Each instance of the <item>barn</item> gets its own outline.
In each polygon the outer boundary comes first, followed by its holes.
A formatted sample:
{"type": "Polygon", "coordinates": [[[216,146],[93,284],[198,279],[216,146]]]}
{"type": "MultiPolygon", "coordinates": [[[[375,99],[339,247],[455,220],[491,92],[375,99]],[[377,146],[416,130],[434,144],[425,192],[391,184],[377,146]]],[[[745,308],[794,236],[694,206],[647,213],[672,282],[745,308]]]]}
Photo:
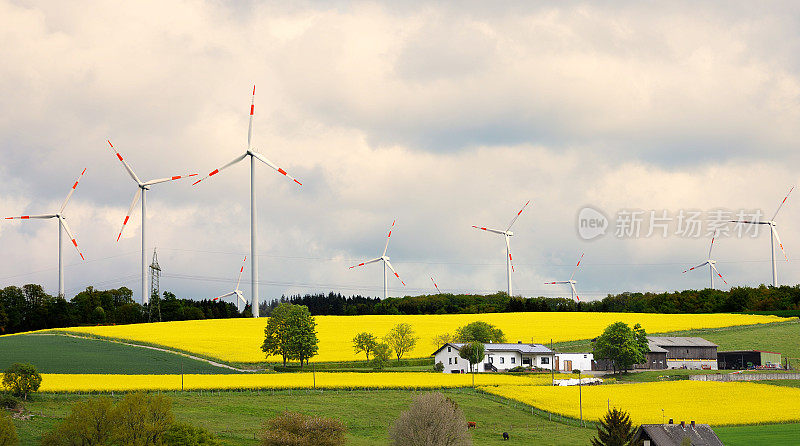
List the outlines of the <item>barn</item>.
{"type": "Polygon", "coordinates": [[[697,337],[662,337],[648,336],[648,345],[653,345],[666,351],[665,357],[666,367],[659,367],[657,368],[680,369],[697,369],[718,370],[717,355],[717,345],[707,340],[697,337]]]}
{"type": "Polygon", "coordinates": [[[719,369],[746,369],[751,367],[764,368],[781,368],[781,353],[755,350],[739,350],[737,351],[722,351],[718,352],[718,365],[719,369]]]}

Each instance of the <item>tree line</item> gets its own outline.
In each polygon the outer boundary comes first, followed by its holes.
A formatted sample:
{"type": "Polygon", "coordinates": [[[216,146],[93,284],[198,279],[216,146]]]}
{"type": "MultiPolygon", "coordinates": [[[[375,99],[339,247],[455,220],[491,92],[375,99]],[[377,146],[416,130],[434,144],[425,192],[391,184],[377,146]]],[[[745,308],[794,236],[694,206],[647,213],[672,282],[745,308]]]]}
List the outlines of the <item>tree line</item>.
{"type": "Polygon", "coordinates": [[[243,317],[251,315],[248,307],[240,314],[233,303],[208,300],[179,299],[171,292],[165,291],[162,296],[152,296],[149,305],[141,305],[133,300],[131,290],[125,287],[106,290],[97,290],[92,287],[87,288],[68,300],[62,297],[48,295],[40,285],[29,284],[22,287],[10,286],[0,290],[0,335],[34,330],[86,325],[109,324],[127,324],[154,321],[167,321],[243,317]]]}

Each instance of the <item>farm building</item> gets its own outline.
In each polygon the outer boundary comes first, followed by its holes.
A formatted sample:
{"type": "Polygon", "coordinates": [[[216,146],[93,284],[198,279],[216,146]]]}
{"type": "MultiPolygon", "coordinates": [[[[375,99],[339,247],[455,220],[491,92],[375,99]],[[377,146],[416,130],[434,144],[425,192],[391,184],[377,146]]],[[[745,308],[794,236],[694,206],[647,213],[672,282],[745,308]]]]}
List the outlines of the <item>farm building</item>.
{"type": "Polygon", "coordinates": [[[718,369],[717,358],[717,345],[704,339],[697,337],[663,337],[647,336],[648,344],[656,346],[666,351],[666,368],[671,369],[701,369],[714,370],[718,369]]]}
{"type": "Polygon", "coordinates": [[[751,367],[780,368],[781,364],[781,353],[753,350],[743,350],[741,351],[722,351],[717,354],[719,369],[746,369],[751,367]]]}
{"type": "Polygon", "coordinates": [[[592,366],[594,357],[592,353],[555,353],[554,365],[556,370],[561,371],[571,371],[577,369],[584,371],[593,370],[592,366]]]}
{"type": "Polygon", "coordinates": [[[689,424],[682,422],[679,424],[648,424],[642,425],[638,428],[634,438],[633,444],[640,444],[644,446],[682,446],[687,443],[685,439],[688,438],[691,445],[723,446],[723,444],[710,426],[706,424],[697,424],[693,421],[689,424]]]}
{"type": "MultiPolygon", "coordinates": [[[[505,371],[520,366],[546,368],[550,368],[553,352],[542,344],[504,343],[490,343],[485,345],[485,357],[477,366],[477,371],[505,371]]],[[[443,373],[465,373],[469,371],[469,362],[459,356],[459,352],[464,343],[447,343],[433,353],[435,363],[442,363],[444,367],[443,373]]]]}

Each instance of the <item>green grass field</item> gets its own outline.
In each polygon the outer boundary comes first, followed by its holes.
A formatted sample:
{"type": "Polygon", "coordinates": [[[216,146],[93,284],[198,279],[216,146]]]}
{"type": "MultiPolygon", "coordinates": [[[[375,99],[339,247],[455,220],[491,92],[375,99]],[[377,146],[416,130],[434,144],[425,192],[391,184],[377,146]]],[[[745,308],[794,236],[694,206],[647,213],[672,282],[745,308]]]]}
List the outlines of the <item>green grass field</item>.
{"type": "Polygon", "coordinates": [[[797,444],[800,439],[800,424],[778,424],[774,425],[738,426],[721,427],[713,428],[722,442],[727,446],[777,445],[786,445],[797,444]]]}
{"type": "MultiPolygon", "coordinates": [[[[208,393],[184,392],[170,393],[176,419],[205,427],[230,445],[256,445],[254,437],[264,420],[286,410],[338,418],[348,426],[348,445],[385,445],[388,441],[388,427],[410,403],[416,392],[383,390],[379,391],[307,391],[270,393],[236,392],[208,393]]],[[[509,444],[502,442],[502,432],[509,432],[514,444],[570,445],[587,444],[594,435],[594,429],[576,427],[549,421],[510,401],[489,399],[471,390],[449,390],[443,392],[459,404],[467,419],[477,423],[477,428],[472,431],[475,445],[509,444]]],[[[34,401],[27,403],[27,409],[35,414],[31,421],[14,420],[23,445],[36,444],[41,436],[68,413],[70,405],[86,397],[74,395],[51,395],[36,395],[34,401]]]]}
{"type": "Polygon", "coordinates": [[[204,362],[165,352],[94,339],[81,339],[64,336],[26,334],[0,337],[0,370],[4,370],[14,362],[26,362],[35,365],[40,373],[87,373],[110,374],[169,374],[180,373],[183,366],[183,373],[213,374],[230,373],[229,369],[216,367],[204,362]]]}
{"type": "MultiPolygon", "coordinates": [[[[781,353],[783,358],[800,358],[800,345],[797,341],[800,337],[800,321],[796,320],[756,325],[682,331],[656,334],[662,336],[694,336],[701,337],[717,344],[720,350],[761,350],[777,352],[781,353]]],[[[590,340],[583,340],[554,344],[559,351],[574,352],[592,351],[590,340]]]]}

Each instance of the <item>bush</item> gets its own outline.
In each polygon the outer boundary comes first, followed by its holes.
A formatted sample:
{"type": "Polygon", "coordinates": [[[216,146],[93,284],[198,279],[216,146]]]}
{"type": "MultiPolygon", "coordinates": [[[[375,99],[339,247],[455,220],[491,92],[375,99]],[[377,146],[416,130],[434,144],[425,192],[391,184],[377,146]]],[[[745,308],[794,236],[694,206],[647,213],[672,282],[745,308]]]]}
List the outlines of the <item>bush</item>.
{"type": "Polygon", "coordinates": [[[433,368],[435,372],[442,372],[444,369],[444,364],[440,361],[435,364],[433,368]]]}
{"type": "Polygon", "coordinates": [[[465,416],[456,403],[439,392],[433,392],[418,396],[407,410],[402,413],[390,430],[390,438],[393,445],[400,446],[466,446],[472,444],[471,437],[468,431],[465,416]]]}
{"type": "Polygon", "coordinates": [[[265,422],[261,435],[261,446],[337,446],[345,444],[346,427],[342,422],[336,419],[310,416],[288,411],[276,417],[265,422]]]}
{"type": "Polygon", "coordinates": [[[9,394],[4,393],[0,395],[0,409],[13,410],[19,409],[22,405],[21,401],[17,398],[9,394]]]}
{"type": "Polygon", "coordinates": [[[4,372],[2,382],[4,387],[8,389],[14,396],[20,397],[27,399],[28,394],[37,391],[40,386],[42,378],[33,365],[24,363],[14,363],[4,372]]]}
{"type": "Polygon", "coordinates": [[[192,446],[199,445],[216,446],[221,444],[214,436],[204,429],[200,427],[196,427],[185,423],[174,423],[163,436],[163,444],[167,446],[192,446]]]}
{"type": "Polygon", "coordinates": [[[373,356],[372,365],[374,369],[380,370],[384,368],[389,364],[392,353],[392,348],[386,343],[379,343],[374,347],[373,352],[373,356]]]}
{"type": "Polygon", "coordinates": [[[107,397],[98,397],[79,402],[73,405],[70,413],[64,420],[43,436],[41,445],[48,446],[66,446],[76,444],[98,445],[111,443],[114,427],[113,412],[113,401],[107,397]]]}
{"type": "Polygon", "coordinates": [[[11,419],[8,415],[4,413],[0,413],[0,446],[15,446],[19,444],[19,443],[15,427],[11,419]]]}

